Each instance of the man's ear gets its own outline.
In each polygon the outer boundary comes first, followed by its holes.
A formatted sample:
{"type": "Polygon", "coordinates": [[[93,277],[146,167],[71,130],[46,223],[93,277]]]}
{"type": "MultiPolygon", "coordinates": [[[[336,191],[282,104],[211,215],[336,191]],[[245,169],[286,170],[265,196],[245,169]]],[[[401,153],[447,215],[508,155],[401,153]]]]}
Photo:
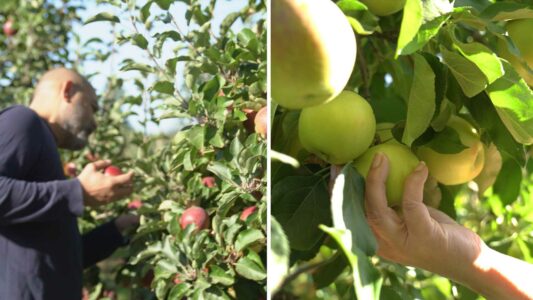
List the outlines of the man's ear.
{"type": "Polygon", "coordinates": [[[70,102],[75,92],[75,88],[74,84],[71,80],[67,80],[63,86],[62,95],[63,93],[63,98],[68,102],[70,102]]]}

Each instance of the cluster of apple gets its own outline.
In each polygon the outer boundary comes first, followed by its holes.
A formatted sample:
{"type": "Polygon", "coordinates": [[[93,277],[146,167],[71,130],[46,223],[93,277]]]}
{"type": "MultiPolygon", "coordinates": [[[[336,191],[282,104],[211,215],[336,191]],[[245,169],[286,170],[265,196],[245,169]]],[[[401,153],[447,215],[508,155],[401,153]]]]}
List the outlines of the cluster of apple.
{"type": "MultiPolygon", "coordinates": [[[[333,165],[342,165],[350,163],[365,177],[376,153],[383,153],[388,157],[390,168],[387,183],[387,196],[391,206],[398,205],[401,201],[405,179],[422,159],[427,164],[430,174],[439,182],[446,185],[454,185],[467,182],[475,178],[481,171],[484,165],[485,153],[484,147],[476,130],[468,121],[458,116],[452,116],[447,123],[447,129],[455,131],[464,147],[462,151],[455,153],[440,153],[431,147],[431,142],[413,149],[394,139],[391,130],[394,124],[377,124],[372,107],[363,97],[352,91],[343,90],[352,73],[356,59],[356,41],[354,33],[347,19],[337,5],[329,0],[300,1],[290,0],[279,0],[272,3],[272,22],[287,25],[272,27],[272,99],[285,108],[301,110],[298,125],[299,142],[304,149],[333,165]],[[300,66],[308,65],[312,61],[312,66],[304,68],[300,66]],[[301,47],[292,47],[296,43],[301,47]]],[[[363,1],[372,13],[380,16],[394,13],[402,9],[405,1],[394,1],[363,1]]],[[[448,138],[441,134],[440,139],[448,138]]]]}

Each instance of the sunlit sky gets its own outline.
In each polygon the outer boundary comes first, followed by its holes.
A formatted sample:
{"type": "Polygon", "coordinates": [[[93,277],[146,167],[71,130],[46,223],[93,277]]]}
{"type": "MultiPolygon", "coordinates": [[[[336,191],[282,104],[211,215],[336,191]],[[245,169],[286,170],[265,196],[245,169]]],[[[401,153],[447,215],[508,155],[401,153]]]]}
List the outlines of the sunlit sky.
{"type": "MultiPolygon", "coordinates": [[[[121,78],[125,79],[125,92],[129,95],[139,95],[131,79],[136,76],[138,72],[121,72],[119,63],[127,57],[138,62],[145,62],[152,64],[146,52],[138,47],[125,44],[120,46],[116,46],[118,50],[116,54],[109,58],[106,63],[92,62],[86,62],[81,69],[84,74],[97,73],[90,80],[99,93],[106,87],[106,79],[111,73],[121,78]]],[[[86,20],[92,16],[102,12],[107,12],[115,14],[121,19],[121,24],[114,28],[125,35],[135,32],[129,18],[129,13],[125,13],[110,5],[104,4],[97,4],[93,1],[83,1],[87,9],[79,12],[82,20],[86,20]]],[[[112,31],[113,25],[108,22],[97,22],[84,25],[75,25],[74,30],[81,38],[81,45],[96,36],[106,42],[115,40],[112,31]]],[[[227,14],[239,10],[246,5],[247,0],[219,0],[215,9],[215,17],[213,21],[213,31],[217,36],[219,25],[227,14]]],[[[169,134],[177,130],[183,124],[178,120],[164,120],[160,126],[151,123],[147,129],[148,133],[155,134],[160,132],[169,134]]],[[[172,5],[170,11],[175,17],[182,32],[187,32],[188,28],[185,18],[186,5],[180,2],[172,5]]],[[[173,56],[172,50],[176,46],[171,42],[167,42],[163,51],[163,58],[159,61],[164,65],[165,61],[173,56]]],[[[143,130],[136,117],[130,117],[128,121],[135,130],[143,130]]],[[[183,68],[178,68],[177,75],[177,86],[183,86],[183,68]]],[[[151,30],[147,37],[151,36],[155,33],[175,28],[160,26],[151,30]]],[[[240,20],[231,28],[237,32],[243,25],[240,20]]],[[[154,15],[160,8],[154,3],[151,8],[154,15]]],[[[74,49],[81,46],[71,42],[70,48],[74,49]]],[[[146,30],[140,25],[139,30],[145,34],[146,30]]],[[[137,1],[140,7],[147,1],[137,1]]],[[[137,112],[143,117],[142,109],[137,112]]]]}

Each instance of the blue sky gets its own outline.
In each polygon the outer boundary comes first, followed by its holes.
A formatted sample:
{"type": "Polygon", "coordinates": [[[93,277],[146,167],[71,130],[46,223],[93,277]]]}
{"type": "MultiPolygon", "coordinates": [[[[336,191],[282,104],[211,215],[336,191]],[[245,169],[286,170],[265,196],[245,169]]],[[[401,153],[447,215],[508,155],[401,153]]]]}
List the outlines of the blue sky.
{"type": "MultiPolygon", "coordinates": [[[[114,74],[125,80],[125,92],[129,95],[139,95],[131,79],[137,75],[136,72],[121,72],[119,63],[125,58],[130,58],[139,62],[150,62],[147,53],[143,50],[132,45],[124,44],[126,45],[116,46],[118,50],[116,55],[110,57],[106,63],[102,63],[88,62],[83,65],[83,72],[87,74],[96,73],[98,74],[90,79],[97,91],[102,91],[106,84],[106,79],[110,74],[114,74]]],[[[79,12],[83,21],[101,12],[109,12],[118,16],[121,20],[121,24],[114,28],[125,35],[134,32],[128,15],[112,6],[104,4],[96,4],[95,1],[83,1],[87,9],[79,12]]],[[[74,32],[80,36],[82,45],[91,38],[98,37],[106,42],[113,41],[114,37],[112,33],[113,26],[108,22],[97,22],[86,25],[78,25],[74,27],[74,32]]],[[[218,27],[226,15],[231,12],[238,11],[247,4],[247,0],[219,0],[215,9],[215,17],[213,21],[213,32],[218,35],[218,27]]],[[[161,132],[169,134],[176,130],[183,125],[183,121],[175,120],[164,120],[159,127],[152,123],[147,129],[149,133],[159,133],[161,132]]],[[[186,23],[185,16],[186,5],[180,2],[172,5],[170,11],[175,17],[181,30],[186,33],[189,29],[186,23]]],[[[163,51],[163,57],[159,62],[164,62],[173,55],[172,51],[175,45],[167,42],[163,51]]],[[[131,117],[127,120],[136,130],[143,130],[143,129],[136,118],[131,117]]],[[[183,86],[183,70],[178,67],[177,86],[183,86]]],[[[169,29],[160,26],[157,28],[153,28],[148,36],[152,35],[156,32],[164,31],[169,29]]],[[[232,27],[237,32],[243,25],[240,20],[232,27]]],[[[152,7],[152,13],[155,14],[160,9],[155,3],[152,7]]],[[[138,5],[141,6],[147,1],[137,1],[138,5]]],[[[145,30],[141,25],[138,29],[145,34],[145,30]]],[[[72,42],[71,48],[80,47],[72,42]]],[[[143,114],[140,109],[138,112],[142,118],[143,114]]]]}

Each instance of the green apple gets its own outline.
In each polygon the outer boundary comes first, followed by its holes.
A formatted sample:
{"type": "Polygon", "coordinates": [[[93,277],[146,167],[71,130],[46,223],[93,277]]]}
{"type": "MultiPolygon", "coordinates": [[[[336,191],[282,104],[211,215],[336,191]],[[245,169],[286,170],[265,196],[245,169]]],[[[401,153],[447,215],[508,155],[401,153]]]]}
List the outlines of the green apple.
{"type": "Polygon", "coordinates": [[[437,181],[446,185],[455,185],[465,183],[475,178],[482,170],[484,163],[484,148],[476,129],[469,123],[465,120],[456,116],[452,116],[449,120],[446,126],[456,131],[462,144],[467,148],[458,153],[448,154],[440,153],[426,145],[419,147],[416,151],[417,156],[427,164],[430,173],[437,181]]]}
{"type": "Polygon", "coordinates": [[[332,164],[338,165],[347,163],[353,160],[366,151],[373,141],[375,133],[376,123],[373,111],[369,103],[355,92],[347,91],[343,91],[341,94],[328,103],[303,109],[301,112],[299,122],[299,136],[302,146],[308,151],[315,154],[324,160],[332,164]]]}
{"type": "MultiPolygon", "coordinates": [[[[521,19],[508,22],[506,26],[509,36],[520,52],[522,57],[529,68],[533,70],[533,44],[531,41],[531,32],[533,28],[533,19],[521,19]]],[[[506,43],[501,38],[498,42],[499,55],[510,63],[524,80],[531,86],[533,86],[533,73],[527,70],[521,61],[515,56],[508,51],[506,43]]]]}
{"type": "Polygon", "coordinates": [[[356,57],[356,42],[354,33],[344,13],[330,0],[277,0],[272,2],[271,13],[271,62],[272,94],[273,100],[282,106],[291,109],[299,109],[324,103],[332,99],[342,91],[352,73],[356,57]]]}
{"type": "Polygon", "coordinates": [[[386,193],[389,206],[399,206],[402,200],[404,188],[404,183],[407,176],[415,169],[419,162],[418,158],[414,155],[408,147],[399,143],[391,143],[387,142],[387,143],[377,145],[372,147],[361,156],[354,161],[354,166],[358,172],[366,178],[374,157],[378,153],[382,153],[387,156],[389,164],[389,174],[386,183],[386,193]]]}
{"type": "Polygon", "coordinates": [[[404,7],[406,0],[360,0],[360,2],[364,3],[373,14],[379,16],[385,16],[390,15],[399,11],[404,7]]]}
{"type": "Polygon", "coordinates": [[[491,144],[487,147],[485,147],[485,162],[483,167],[480,173],[474,180],[478,186],[478,195],[482,196],[487,189],[494,184],[501,169],[502,165],[502,157],[496,146],[493,144],[491,144]]]}

